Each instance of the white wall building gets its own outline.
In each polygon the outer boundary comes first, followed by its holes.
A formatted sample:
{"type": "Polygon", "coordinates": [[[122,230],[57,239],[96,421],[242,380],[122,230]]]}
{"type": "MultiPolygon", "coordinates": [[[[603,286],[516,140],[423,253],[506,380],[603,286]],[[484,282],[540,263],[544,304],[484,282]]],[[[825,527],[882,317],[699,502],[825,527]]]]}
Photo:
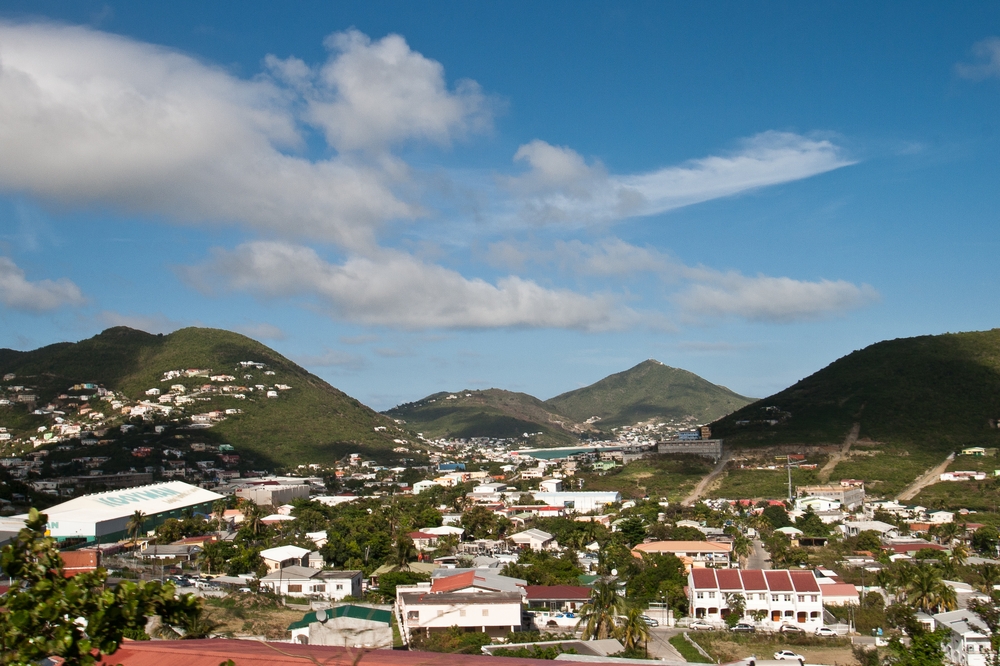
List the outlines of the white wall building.
{"type": "Polygon", "coordinates": [[[948,661],[959,666],[987,666],[991,655],[990,640],[990,632],[979,617],[970,611],[966,610],[958,610],[950,612],[935,614],[934,619],[938,627],[947,627],[950,631],[949,641],[945,645],[945,656],[948,661]]]}
{"type": "Polygon", "coordinates": [[[513,631],[521,631],[522,596],[521,592],[482,592],[478,593],[448,592],[433,593],[429,589],[421,590],[397,589],[397,602],[405,633],[409,635],[416,631],[431,632],[447,630],[453,626],[486,633],[493,637],[502,637],[513,631]]]}
{"type": "Polygon", "coordinates": [[[362,597],[362,571],[325,571],[303,566],[289,566],[272,572],[260,580],[262,586],[278,594],[289,596],[311,597],[320,599],[338,601],[348,596],[358,598],[362,597]]]}
{"type": "Polygon", "coordinates": [[[795,571],[783,570],[765,571],[755,570],[695,568],[688,575],[689,611],[692,616],[712,622],[722,622],[729,614],[728,597],[734,594],[741,594],[745,601],[744,621],[752,623],[753,611],[764,611],[767,617],[758,624],[763,628],[776,631],[784,624],[791,624],[810,632],[823,625],[823,592],[812,571],[804,570],[795,571]]]}
{"type": "Polygon", "coordinates": [[[616,491],[582,491],[576,492],[569,491],[565,492],[535,492],[531,493],[535,500],[543,502],[550,506],[563,507],[570,513],[581,513],[602,512],[607,505],[621,502],[621,494],[616,491]]]}

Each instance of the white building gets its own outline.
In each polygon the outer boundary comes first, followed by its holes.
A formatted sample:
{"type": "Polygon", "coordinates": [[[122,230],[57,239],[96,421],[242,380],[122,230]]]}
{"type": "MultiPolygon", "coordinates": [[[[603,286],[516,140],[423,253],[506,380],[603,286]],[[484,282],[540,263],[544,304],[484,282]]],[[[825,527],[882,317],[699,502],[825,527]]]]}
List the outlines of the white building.
{"type": "Polygon", "coordinates": [[[309,565],[308,557],[310,553],[308,549],[290,545],[261,550],[260,555],[268,569],[269,572],[273,572],[283,568],[294,566],[305,567],[309,565]]]}
{"type": "Polygon", "coordinates": [[[777,570],[770,571],[726,569],[694,568],[688,574],[689,611],[692,616],[712,622],[722,622],[729,614],[728,595],[741,594],[746,602],[743,621],[753,623],[753,611],[763,611],[766,617],[757,625],[770,630],[777,630],[784,624],[793,624],[810,633],[823,624],[823,592],[812,571],[804,570],[795,571],[777,570]]]}
{"type": "Polygon", "coordinates": [[[346,604],[307,613],[301,620],[289,625],[292,643],[315,645],[329,645],[353,648],[388,649],[393,648],[392,615],[391,607],[377,607],[346,604]]]}
{"type": "Polygon", "coordinates": [[[225,499],[223,495],[179,481],[167,482],[85,495],[51,507],[45,511],[48,517],[47,529],[52,537],[61,540],[69,538],[83,538],[89,541],[111,542],[127,537],[127,524],[137,510],[146,515],[142,533],[153,529],[169,518],[183,519],[185,509],[211,516],[213,503],[218,500],[225,499]]]}
{"type": "Polygon", "coordinates": [[[616,491],[582,491],[576,492],[568,491],[566,492],[537,492],[531,493],[535,500],[543,502],[550,506],[562,507],[566,509],[568,513],[583,513],[602,512],[607,505],[621,502],[621,494],[616,491]]]}
{"type": "Polygon", "coordinates": [[[558,547],[553,535],[538,529],[530,529],[511,535],[508,539],[519,546],[523,547],[527,547],[534,551],[549,550],[558,547]]]}
{"type": "Polygon", "coordinates": [[[986,666],[990,662],[988,658],[991,654],[990,641],[990,632],[979,617],[970,611],[966,610],[958,610],[950,612],[935,614],[934,619],[937,627],[947,627],[950,631],[949,641],[945,646],[945,655],[948,661],[959,666],[986,666]]]}
{"type": "Polygon", "coordinates": [[[239,489],[235,493],[238,497],[252,501],[258,505],[268,505],[276,507],[289,503],[293,500],[299,498],[308,499],[310,492],[310,486],[306,484],[287,485],[283,484],[260,484],[247,486],[239,489]]]}
{"type": "Polygon", "coordinates": [[[709,566],[729,567],[732,548],[731,543],[721,542],[695,541],[657,541],[638,545],[633,549],[633,553],[668,554],[672,554],[678,557],[689,568],[695,568],[709,566]]]}
{"type": "Polygon", "coordinates": [[[358,598],[362,597],[362,571],[341,571],[319,570],[310,567],[296,566],[289,566],[271,572],[260,580],[262,587],[266,587],[275,593],[290,596],[312,597],[320,599],[338,601],[348,596],[358,598]]]}
{"type": "Polygon", "coordinates": [[[454,626],[464,629],[484,632],[495,638],[503,637],[509,632],[521,630],[522,598],[521,592],[481,592],[477,593],[455,592],[432,592],[428,589],[404,589],[400,586],[397,590],[397,603],[402,620],[404,633],[408,636],[417,631],[427,632],[445,631],[454,626]]]}

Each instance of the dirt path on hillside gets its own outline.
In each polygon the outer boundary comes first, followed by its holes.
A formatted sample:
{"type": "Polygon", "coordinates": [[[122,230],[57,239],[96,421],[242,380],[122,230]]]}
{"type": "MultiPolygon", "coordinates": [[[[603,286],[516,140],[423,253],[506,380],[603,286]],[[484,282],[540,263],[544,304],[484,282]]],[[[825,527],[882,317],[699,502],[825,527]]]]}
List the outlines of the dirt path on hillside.
{"type": "Polygon", "coordinates": [[[707,490],[712,482],[720,476],[731,456],[731,453],[725,452],[716,465],[710,473],[702,479],[699,482],[690,494],[683,500],[682,504],[686,506],[691,506],[696,503],[707,490]]]}
{"type": "Polygon", "coordinates": [[[912,499],[924,488],[938,482],[941,474],[945,472],[948,466],[955,457],[954,451],[943,462],[931,469],[908,486],[897,496],[897,500],[902,501],[912,499]]]}
{"type": "Polygon", "coordinates": [[[845,438],[840,450],[834,453],[829,460],[819,472],[818,476],[820,483],[826,483],[837,464],[847,456],[852,445],[856,443],[860,432],[860,423],[854,423],[849,433],[845,438]]]}

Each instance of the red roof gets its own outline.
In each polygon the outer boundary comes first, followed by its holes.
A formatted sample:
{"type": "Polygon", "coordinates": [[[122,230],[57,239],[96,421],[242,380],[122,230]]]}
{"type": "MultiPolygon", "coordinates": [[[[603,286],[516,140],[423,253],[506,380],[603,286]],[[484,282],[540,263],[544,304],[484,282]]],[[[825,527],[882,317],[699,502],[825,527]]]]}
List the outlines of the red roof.
{"type": "Polygon", "coordinates": [[[810,571],[790,571],[789,574],[792,580],[792,583],[796,592],[803,593],[820,592],[819,587],[814,574],[810,571]]]}
{"type": "Polygon", "coordinates": [[[788,592],[793,591],[793,587],[787,571],[782,570],[776,571],[765,571],[763,572],[767,582],[769,590],[773,592],[788,592]]]}
{"type": "Polygon", "coordinates": [[[690,571],[695,589],[718,589],[716,575],[716,570],[704,568],[695,568],[690,571]]]}
{"type": "Polygon", "coordinates": [[[475,584],[476,571],[469,571],[460,574],[434,579],[431,584],[431,592],[435,593],[442,592],[449,592],[469,587],[475,584]]]}
{"type": "Polygon", "coordinates": [[[822,587],[824,598],[835,597],[843,597],[858,598],[859,594],[855,586],[844,583],[838,583],[834,584],[824,584],[822,587]]]}
{"type": "Polygon", "coordinates": [[[409,537],[414,540],[419,539],[423,539],[434,540],[438,539],[438,535],[433,534],[420,531],[416,531],[408,534],[409,537]]]}
{"type": "Polygon", "coordinates": [[[340,665],[357,664],[361,666],[425,666],[430,660],[441,666],[543,666],[548,663],[542,660],[474,655],[381,649],[367,650],[328,646],[304,645],[289,643],[269,643],[245,640],[221,639],[196,639],[181,641],[127,641],[112,655],[99,662],[103,666],[118,664],[125,666],[216,666],[231,659],[239,666],[270,666],[281,665],[302,666],[312,661],[323,664],[340,665]]]}
{"type": "Polygon", "coordinates": [[[766,590],[767,588],[765,579],[762,570],[743,570],[741,574],[744,587],[745,590],[766,590]]]}
{"type": "Polygon", "coordinates": [[[744,590],[740,575],[739,570],[735,569],[720,569],[716,571],[716,576],[720,590],[744,590]]]}
{"type": "Polygon", "coordinates": [[[560,585],[545,586],[541,585],[529,585],[525,587],[527,600],[562,600],[585,601],[589,600],[591,593],[591,589],[584,586],[560,585]]]}

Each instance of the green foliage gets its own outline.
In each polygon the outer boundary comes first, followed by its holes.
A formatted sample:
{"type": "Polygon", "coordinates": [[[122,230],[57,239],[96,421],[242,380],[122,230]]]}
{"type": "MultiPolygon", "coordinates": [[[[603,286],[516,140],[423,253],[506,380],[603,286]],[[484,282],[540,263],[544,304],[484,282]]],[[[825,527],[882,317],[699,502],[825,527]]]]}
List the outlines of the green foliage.
{"type": "Polygon", "coordinates": [[[21,530],[14,542],[4,547],[0,561],[3,571],[16,582],[0,599],[3,611],[0,615],[0,663],[33,663],[49,656],[61,656],[71,665],[95,663],[93,651],[105,655],[116,651],[126,631],[143,630],[148,615],[160,615],[166,624],[182,622],[200,612],[199,601],[189,594],[175,599],[173,584],[161,585],[158,581],[136,583],[125,581],[110,589],[105,586],[106,572],[102,570],[66,578],[55,540],[44,536],[47,517],[32,508],[25,528],[21,530]]]}
{"type": "Polygon", "coordinates": [[[618,530],[631,548],[642,542],[646,538],[647,532],[646,525],[642,519],[637,517],[626,518],[618,527],[618,530]]]}
{"type": "Polygon", "coordinates": [[[395,602],[396,596],[396,588],[400,585],[411,585],[429,580],[429,576],[427,575],[409,571],[392,571],[378,576],[378,592],[386,602],[395,602]]]}
{"type": "Polygon", "coordinates": [[[943,453],[969,445],[996,446],[1000,441],[1000,430],[990,427],[990,419],[996,419],[996,405],[1000,403],[1000,330],[917,337],[880,342],[842,358],[779,393],[737,411],[713,424],[713,432],[735,446],[788,444],[840,443],[856,421],[861,423],[860,438],[900,445],[904,450],[943,453]],[[742,421],[751,421],[749,425],[737,425],[742,421]],[[768,420],[780,421],[772,426],[768,420]]]}
{"type": "MultiPolygon", "coordinates": [[[[15,372],[38,386],[39,396],[46,401],[76,383],[92,381],[136,399],[151,386],[159,386],[163,371],[195,367],[230,373],[240,361],[251,360],[264,363],[277,374],[268,377],[266,384],[284,383],[293,387],[276,399],[268,399],[251,394],[237,405],[232,398],[215,397],[209,402],[199,403],[199,411],[238,406],[244,414],[229,417],[202,435],[207,439],[234,445],[243,456],[250,454],[272,468],[304,462],[332,462],[353,451],[384,460],[392,459],[393,439],[405,435],[394,422],[372,410],[262,344],[235,333],[217,329],[186,328],[162,337],[118,326],[80,343],[63,343],[28,352],[15,352],[0,356],[0,372],[15,372]],[[375,426],[386,426],[386,431],[375,431],[375,426]]],[[[175,381],[193,387],[204,383],[203,377],[175,381]]]]}
{"type": "Polygon", "coordinates": [[[867,551],[874,553],[878,553],[882,548],[880,533],[874,530],[867,530],[858,534],[856,538],[855,549],[867,551]]]}
{"type": "Polygon", "coordinates": [[[895,637],[890,640],[888,647],[888,654],[884,662],[889,666],[941,666],[944,662],[944,651],[943,644],[948,638],[950,632],[949,628],[941,628],[934,632],[919,632],[910,636],[910,645],[903,645],[899,637],[895,637]]]}
{"type": "Polygon", "coordinates": [[[682,562],[673,554],[645,554],[641,560],[635,558],[620,572],[625,580],[628,599],[635,604],[647,604],[653,601],[668,601],[671,608],[680,611],[686,608],[686,597],[684,593],[684,586],[687,582],[682,562]]]}
{"type": "Polygon", "coordinates": [[[684,634],[676,634],[667,641],[676,649],[687,662],[692,663],[714,663],[705,657],[690,643],[685,639],[684,634]]]}
{"type": "Polygon", "coordinates": [[[577,654],[576,650],[572,648],[566,648],[561,644],[556,645],[540,646],[524,646],[516,648],[500,648],[492,651],[492,656],[505,657],[511,657],[550,660],[555,660],[559,654],[577,654]]]}
{"type": "Polygon", "coordinates": [[[614,636],[617,618],[625,611],[625,600],[618,592],[617,585],[613,580],[603,579],[596,582],[592,590],[590,599],[581,607],[579,625],[582,629],[582,640],[604,639],[614,636]]]}
{"type": "Polygon", "coordinates": [[[723,387],[715,385],[688,371],[667,366],[650,359],[626,371],[611,375],[589,386],[562,394],[544,402],[547,406],[580,422],[594,416],[600,417],[599,425],[605,429],[625,425],[629,425],[655,418],[682,418],[691,414],[701,423],[717,418],[749,403],[751,399],[739,395],[723,387]]]}
{"type": "Polygon", "coordinates": [[[805,536],[816,537],[827,537],[830,533],[830,527],[821,520],[809,506],[803,515],[796,519],[795,524],[796,528],[802,530],[805,536]]]}
{"type": "Polygon", "coordinates": [[[746,599],[742,594],[734,593],[727,593],[726,600],[730,613],[726,616],[725,620],[726,626],[733,627],[742,621],[746,607],[746,599]]]}
{"type": "Polygon", "coordinates": [[[997,547],[1000,542],[1000,533],[995,526],[986,525],[978,529],[973,533],[972,540],[972,545],[978,552],[991,557],[996,555],[997,551],[997,547]]]}
{"type": "Polygon", "coordinates": [[[770,505],[764,509],[761,515],[769,522],[774,529],[791,526],[792,524],[787,512],[784,507],[776,505],[770,505]]]}
{"type": "Polygon", "coordinates": [[[571,445],[579,440],[577,433],[561,425],[568,418],[555,412],[540,400],[529,395],[498,389],[466,390],[450,394],[445,392],[434,394],[416,402],[403,404],[385,412],[388,416],[405,421],[409,428],[433,438],[443,437],[454,438],[492,437],[519,439],[526,432],[543,434],[530,437],[530,443],[538,445],[571,445]],[[446,399],[451,394],[455,399],[446,399]]]}
{"type": "Polygon", "coordinates": [[[431,632],[429,637],[419,630],[413,632],[411,643],[416,650],[434,652],[438,652],[454,654],[482,654],[482,646],[490,644],[491,640],[488,634],[481,632],[468,632],[456,626],[443,631],[437,631],[431,632]]]}
{"type": "Polygon", "coordinates": [[[517,563],[508,563],[504,568],[501,574],[526,580],[529,585],[556,585],[563,584],[574,585],[578,584],[578,577],[584,573],[577,563],[574,552],[566,550],[562,555],[555,555],[548,551],[538,551],[526,550],[521,553],[517,563]]]}

